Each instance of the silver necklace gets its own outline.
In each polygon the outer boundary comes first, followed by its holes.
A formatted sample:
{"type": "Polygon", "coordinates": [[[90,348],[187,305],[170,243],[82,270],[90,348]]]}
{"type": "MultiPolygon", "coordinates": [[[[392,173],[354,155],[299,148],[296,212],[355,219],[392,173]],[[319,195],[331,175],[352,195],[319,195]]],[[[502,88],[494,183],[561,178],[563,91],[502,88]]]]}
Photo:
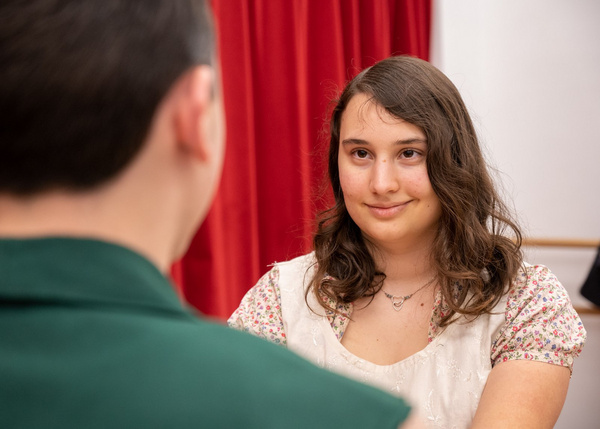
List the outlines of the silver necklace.
{"type": "Polygon", "coordinates": [[[381,289],[385,296],[391,300],[393,307],[394,311],[400,311],[402,308],[406,300],[410,299],[415,294],[429,285],[434,281],[435,277],[434,277],[418,289],[409,295],[403,296],[397,296],[387,293],[385,290],[381,289]]]}

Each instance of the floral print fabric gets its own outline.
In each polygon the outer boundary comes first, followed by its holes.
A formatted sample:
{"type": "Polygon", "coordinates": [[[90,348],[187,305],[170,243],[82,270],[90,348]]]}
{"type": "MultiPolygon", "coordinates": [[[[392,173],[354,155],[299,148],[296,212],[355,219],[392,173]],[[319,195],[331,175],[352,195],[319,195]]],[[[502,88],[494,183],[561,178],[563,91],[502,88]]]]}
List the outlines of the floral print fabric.
{"type": "MultiPolygon", "coordinates": [[[[505,323],[493,340],[490,355],[492,365],[509,360],[534,360],[564,366],[572,370],[573,360],[580,353],[585,341],[586,333],[580,318],[572,306],[567,293],[558,280],[547,267],[540,265],[527,265],[519,273],[510,290],[505,311],[505,323]]],[[[286,333],[280,305],[279,269],[275,266],[261,278],[258,282],[244,297],[239,307],[228,320],[230,326],[253,334],[278,344],[286,346],[286,333]]],[[[341,314],[328,313],[328,320],[339,341],[342,337],[352,311],[352,304],[337,305],[333,302],[328,302],[331,306],[338,309],[341,314]]],[[[430,322],[428,337],[430,342],[444,331],[439,326],[439,322],[448,308],[438,290],[430,322]]]]}

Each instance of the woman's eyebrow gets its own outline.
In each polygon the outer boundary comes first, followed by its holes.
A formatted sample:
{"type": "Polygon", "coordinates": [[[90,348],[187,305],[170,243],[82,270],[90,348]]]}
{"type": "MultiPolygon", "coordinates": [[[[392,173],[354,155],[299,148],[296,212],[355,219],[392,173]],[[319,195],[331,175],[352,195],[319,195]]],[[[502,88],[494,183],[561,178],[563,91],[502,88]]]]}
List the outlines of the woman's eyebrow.
{"type": "MultiPolygon", "coordinates": [[[[411,144],[420,143],[427,144],[427,140],[419,137],[413,137],[415,138],[401,139],[396,141],[395,144],[400,145],[407,145],[411,144]]],[[[369,142],[365,140],[361,139],[353,138],[349,138],[341,141],[342,145],[361,145],[368,146],[369,142]]]]}
{"type": "Polygon", "coordinates": [[[345,139],[341,141],[342,145],[369,145],[369,142],[365,140],[352,138],[348,138],[350,139],[345,139]]]}

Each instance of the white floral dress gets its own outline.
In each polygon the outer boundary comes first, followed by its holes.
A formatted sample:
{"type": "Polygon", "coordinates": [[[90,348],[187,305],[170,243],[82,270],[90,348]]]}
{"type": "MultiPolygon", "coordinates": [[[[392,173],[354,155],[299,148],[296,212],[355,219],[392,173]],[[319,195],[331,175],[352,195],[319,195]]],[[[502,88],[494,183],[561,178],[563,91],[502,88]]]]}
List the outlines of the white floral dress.
{"type": "MultiPolygon", "coordinates": [[[[324,367],[409,398],[425,416],[430,428],[467,428],[474,415],[489,372],[498,363],[510,360],[526,359],[564,366],[572,370],[573,360],[581,351],[587,333],[564,288],[547,267],[524,264],[508,293],[495,308],[494,314],[481,316],[471,323],[456,322],[445,328],[440,328],[439,321],[449,309],[438,291],[429,324],[428,345],[425,349],[394,365],[376,365],[352,355],[340,343],[352,311],[352,304],[337,305],[340,314],[325,311],[314,301],[309,303],[316,314],[306,305],[304,292],[314,256],[310,254],[273,266],[244,297],[239,308],[233,313],[228,322],[231,326],[251,333],[287,347],[324,367]]],[[[315,298],[309,293],[309,300],[315,298]]]]}

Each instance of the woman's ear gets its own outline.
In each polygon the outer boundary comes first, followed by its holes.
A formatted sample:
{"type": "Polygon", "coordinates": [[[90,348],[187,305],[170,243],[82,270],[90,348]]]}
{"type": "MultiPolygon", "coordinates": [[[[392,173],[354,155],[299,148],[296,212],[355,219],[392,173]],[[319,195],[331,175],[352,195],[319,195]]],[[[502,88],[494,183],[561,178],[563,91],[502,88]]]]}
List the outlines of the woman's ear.
{"type": "Polygon", "coordinates": [[[213,68],[206,65],[199,65],[190,70],[180,78],[174,96],[174,122],[177,144],[181,149],[202,161],[208,161],[214,149],[215,142],[210,141],[211,134],[205,129],[210,121],[208,117],[213,103],[215,81],[213,68]]]}

